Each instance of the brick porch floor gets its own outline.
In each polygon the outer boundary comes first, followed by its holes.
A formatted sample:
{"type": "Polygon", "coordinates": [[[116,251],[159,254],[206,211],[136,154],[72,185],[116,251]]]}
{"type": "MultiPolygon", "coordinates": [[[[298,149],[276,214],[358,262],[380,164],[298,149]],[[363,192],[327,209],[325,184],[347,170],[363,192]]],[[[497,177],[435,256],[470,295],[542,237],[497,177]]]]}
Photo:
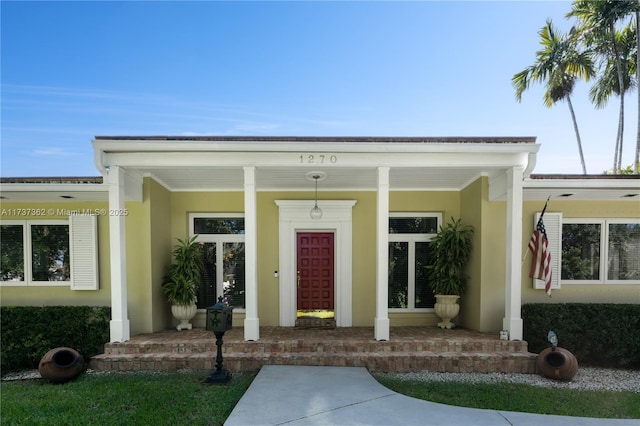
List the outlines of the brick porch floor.
{"type": "MultiPolygon", "coordinates": [[[[328,329],[305,329],[282,327],[261,327],[259,341],[244,341],[242,327],[236,327],[225,334],[223,349],[225,367],[231,371],[258,371],[262,365],[364,366],[370,371],[399,372],[421,371],[535,373],[536,354],[527,352],[527,343],[523,341],[500,341],[496,333],[484,333],[463,329],[443,330],[436,327],[391,327],[389,341],[375,341],[373,327],[359,327],[328,329]]],[[[129,342],[105,344],[105,354],[92,357],[89,367],[98,370],[158,370],[173,371],[183,369],[207,370],[215,369],[216,346],[214,333],[203,329],[169,331],[133,336],[129,342]]]]}

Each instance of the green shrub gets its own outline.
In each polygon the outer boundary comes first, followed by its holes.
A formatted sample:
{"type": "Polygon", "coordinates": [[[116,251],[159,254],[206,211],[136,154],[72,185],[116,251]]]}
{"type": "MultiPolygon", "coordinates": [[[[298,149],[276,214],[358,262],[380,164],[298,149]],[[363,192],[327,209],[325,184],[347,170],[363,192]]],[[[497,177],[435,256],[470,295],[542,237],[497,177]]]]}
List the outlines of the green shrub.
{"type": "Polygon", "coordinates": [[[570,303],[568,304],[526,304],[522,306],[523,330],[524,339],[528,342],[529,351],[537,353],[550,346],[547,340],[547,334],[551,329],[557,334],[560,346],[569,350],[574,354],[581,365],[622,368],[640,368],[640,305],[624,304],[586,304],[570,303]]]}
{"type": "Polygon", "coordinates": [[[74,306],[51,306],[45,307],[13,306],[0,308],[0,327],[1,331],[0,342],[0,367],[2,372],[21,369],[36,368],[42,356],[51,349],[63,346],[70,347],[76,350],[87,359],[92,356],[103,352],[104,345],[109,339],[110,307],[74,306]]]}

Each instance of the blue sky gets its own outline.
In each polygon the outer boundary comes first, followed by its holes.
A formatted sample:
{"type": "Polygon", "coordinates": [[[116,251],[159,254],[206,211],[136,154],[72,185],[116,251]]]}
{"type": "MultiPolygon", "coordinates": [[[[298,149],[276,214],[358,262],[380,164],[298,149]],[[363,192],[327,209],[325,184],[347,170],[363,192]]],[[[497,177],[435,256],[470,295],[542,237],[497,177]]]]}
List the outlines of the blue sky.
{"type": "MultiPolygon", "coordinates": [[[[524,94],[521,104],[516,101],[510,77],[534,62],[539,45],[538,32],[548,17],[565,32],[572,24],[564,18],[571,5],[569,1],[278,2],[0,2],[1,27],[1,177],[42,176],[96,176],[91,139],[97,135],[372,136],[536,136],[541,146],[535,173],[582,173],[568,106],[564,102],[549,109],[542,104],[542,86],[535,86],[524,94]]],[[[612,168],[619,99],[613,98],[605,110],[597,110],[589,103],[586,82],[575,88],[574,102],[589,174],[612,168]]],[[[627,97],[623,166],[632,163],[637,122],[637,100],[635,92],[627,97]]]]}

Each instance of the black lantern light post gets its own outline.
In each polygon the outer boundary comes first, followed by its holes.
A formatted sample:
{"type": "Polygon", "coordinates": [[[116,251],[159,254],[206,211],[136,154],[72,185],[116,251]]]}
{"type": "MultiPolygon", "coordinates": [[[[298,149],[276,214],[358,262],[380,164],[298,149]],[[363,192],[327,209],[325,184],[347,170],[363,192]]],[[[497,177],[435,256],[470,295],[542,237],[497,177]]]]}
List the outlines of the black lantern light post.
{"type": "Polygon", "coordinates": [[[229,382],[231,378],[231,374],[223,368],[222,346],[224,333],[232,328],[232,314],[233,308],[223,301],[223,297],[220,296],[217,303],[207,309],[207,316],[206,329],[213,331],[216,337],[217,354],[216,357],[216,371],[207,377],[201,384],[225,384],[229,382]]]}

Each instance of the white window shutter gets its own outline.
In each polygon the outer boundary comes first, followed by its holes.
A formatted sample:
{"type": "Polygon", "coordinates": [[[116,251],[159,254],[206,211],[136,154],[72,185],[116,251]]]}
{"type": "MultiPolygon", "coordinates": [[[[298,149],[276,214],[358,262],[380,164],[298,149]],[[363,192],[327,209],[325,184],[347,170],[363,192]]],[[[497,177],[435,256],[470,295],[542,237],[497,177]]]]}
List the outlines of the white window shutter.
{"type": "Polygon", "coordinates": [[[69,218],[70,242],[71,262],[71,290],[99,290],[98,258],[97,229],[97,216],[93,215],[71,215],[69,218]]]}
{"type": "MultiPolygon", "coordinates": [[[[560,285],[562,244],[562,213],[553,213],[545,212],[543,219],[548,241],[548,246],[551,256],[551,262],[552,276],[551,289],[560,289],[560,285]]],[[[533,285],[535,289],[545,289],[545,281],[533,278],[533,285]]],[[[532,233],[535,229],[540,216],[540,212],[535,214],[532,233]]],[[[529,261],[528,267],[530,267],[531,257],[532,253],[529,252],[528,257],[529,261]]]]}

